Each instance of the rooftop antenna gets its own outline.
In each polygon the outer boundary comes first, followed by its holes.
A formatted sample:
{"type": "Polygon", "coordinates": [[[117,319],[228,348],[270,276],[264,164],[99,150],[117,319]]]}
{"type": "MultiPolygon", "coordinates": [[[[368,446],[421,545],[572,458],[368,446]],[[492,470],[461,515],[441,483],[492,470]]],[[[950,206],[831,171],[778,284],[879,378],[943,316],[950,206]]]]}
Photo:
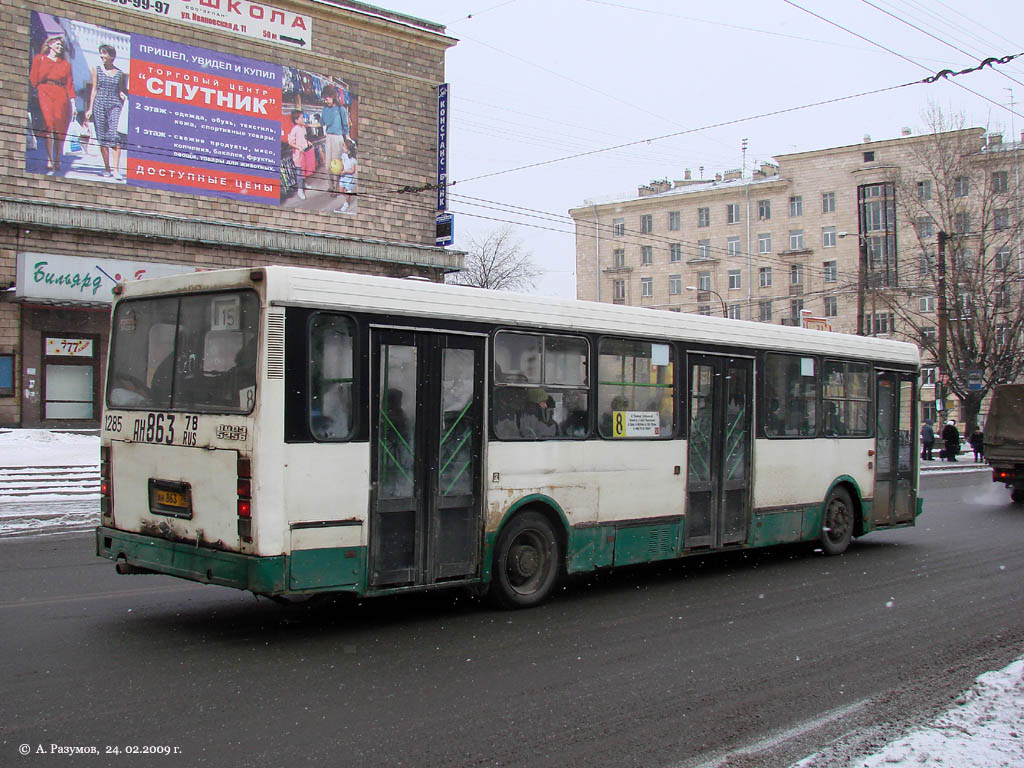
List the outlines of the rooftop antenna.
{"type": "Polygon", "coordinates": [[[743,138],[741,143],[742,151],[742,164],[741,177],[746,177],[746,156],[748,144],[748,138],[743,138]]]}

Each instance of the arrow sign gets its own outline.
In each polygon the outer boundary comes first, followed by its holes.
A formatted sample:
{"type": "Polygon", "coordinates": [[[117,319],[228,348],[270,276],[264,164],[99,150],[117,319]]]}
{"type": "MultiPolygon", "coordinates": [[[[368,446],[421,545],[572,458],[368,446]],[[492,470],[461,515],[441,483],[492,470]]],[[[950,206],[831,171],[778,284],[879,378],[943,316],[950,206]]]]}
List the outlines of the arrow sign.
{"type": "Polygon", "coordinates": [[[288,42],[300,46],[305,46],[306,44],[305,40],[300,38],[293,38],[283,35],[279,35],[279,40],[284,42],[288,42]]]}

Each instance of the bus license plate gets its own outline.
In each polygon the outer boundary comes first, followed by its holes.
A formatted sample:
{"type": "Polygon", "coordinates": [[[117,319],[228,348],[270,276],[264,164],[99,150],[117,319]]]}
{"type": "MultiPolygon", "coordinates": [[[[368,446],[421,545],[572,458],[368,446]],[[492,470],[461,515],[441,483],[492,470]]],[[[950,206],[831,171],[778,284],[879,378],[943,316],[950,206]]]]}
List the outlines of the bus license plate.
{"type": "Polygon", "coordinates": [[[158,504],[180,508],[187,508],[187,501],[184,494],[179,492],[160,489],[155,489],[155,498],[158,504]]]}
{"type": "Polygon", "coordinates": [[[150,511],[155,514],[188,519],[192,518],[191,497],[191,486],[185,482],[160,480],[151,478],[149,482],[149,501],[150,511]]]}

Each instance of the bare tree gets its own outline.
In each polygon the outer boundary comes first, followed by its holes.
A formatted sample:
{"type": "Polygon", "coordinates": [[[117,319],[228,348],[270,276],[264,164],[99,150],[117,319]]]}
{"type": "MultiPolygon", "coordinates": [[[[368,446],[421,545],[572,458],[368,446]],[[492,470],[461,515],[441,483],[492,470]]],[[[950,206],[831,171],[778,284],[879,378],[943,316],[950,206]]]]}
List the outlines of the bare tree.
{"type": "Polygon", "coordinates": [[[868,253],[868,291],[898,318],[897,333],[921,346],[924,358],[933,360],[946,382],[947,391],[961,400],[963,419],[969,431],[975,426],[982,401],[994,385],[1019,380],[1024,373],[1024,304],[1021,299],[1019,176],[1016,147],[985,140],[983,128],[966,129],[962,116],[947,116],[933,106],[926,116],[931,132],[921,141],[910,144],[911,159],[890,175],[902,221],[898,278],[873,281],[868,253]]]}
{"type": "Polygon", "coordinates": [[[459,272],[448,276],[448,283],[496,290],[525,291],[533,288],[537,277],[541,274],[532,262],[530,252],[526,250],[521,240],[514,234],[511,226],[507,225],[490,231],[482,236],[467,236],[467,253],[463,269],[459,272]]]}

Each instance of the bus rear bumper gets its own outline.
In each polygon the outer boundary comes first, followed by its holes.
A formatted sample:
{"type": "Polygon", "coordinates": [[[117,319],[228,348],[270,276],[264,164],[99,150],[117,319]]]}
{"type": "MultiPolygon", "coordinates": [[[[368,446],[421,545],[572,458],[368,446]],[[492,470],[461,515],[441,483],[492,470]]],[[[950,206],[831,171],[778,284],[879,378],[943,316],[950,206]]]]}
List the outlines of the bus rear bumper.
{"type": "Polygon", "coordinates": [[[96,530],[96,547],[97,555],[142,571],[169,575],[193,581],[231,587],[265,595],[281,594],[287,592],[287,562],[284,556],[260,557],[208,549],[100,526],[96,530]]]}

